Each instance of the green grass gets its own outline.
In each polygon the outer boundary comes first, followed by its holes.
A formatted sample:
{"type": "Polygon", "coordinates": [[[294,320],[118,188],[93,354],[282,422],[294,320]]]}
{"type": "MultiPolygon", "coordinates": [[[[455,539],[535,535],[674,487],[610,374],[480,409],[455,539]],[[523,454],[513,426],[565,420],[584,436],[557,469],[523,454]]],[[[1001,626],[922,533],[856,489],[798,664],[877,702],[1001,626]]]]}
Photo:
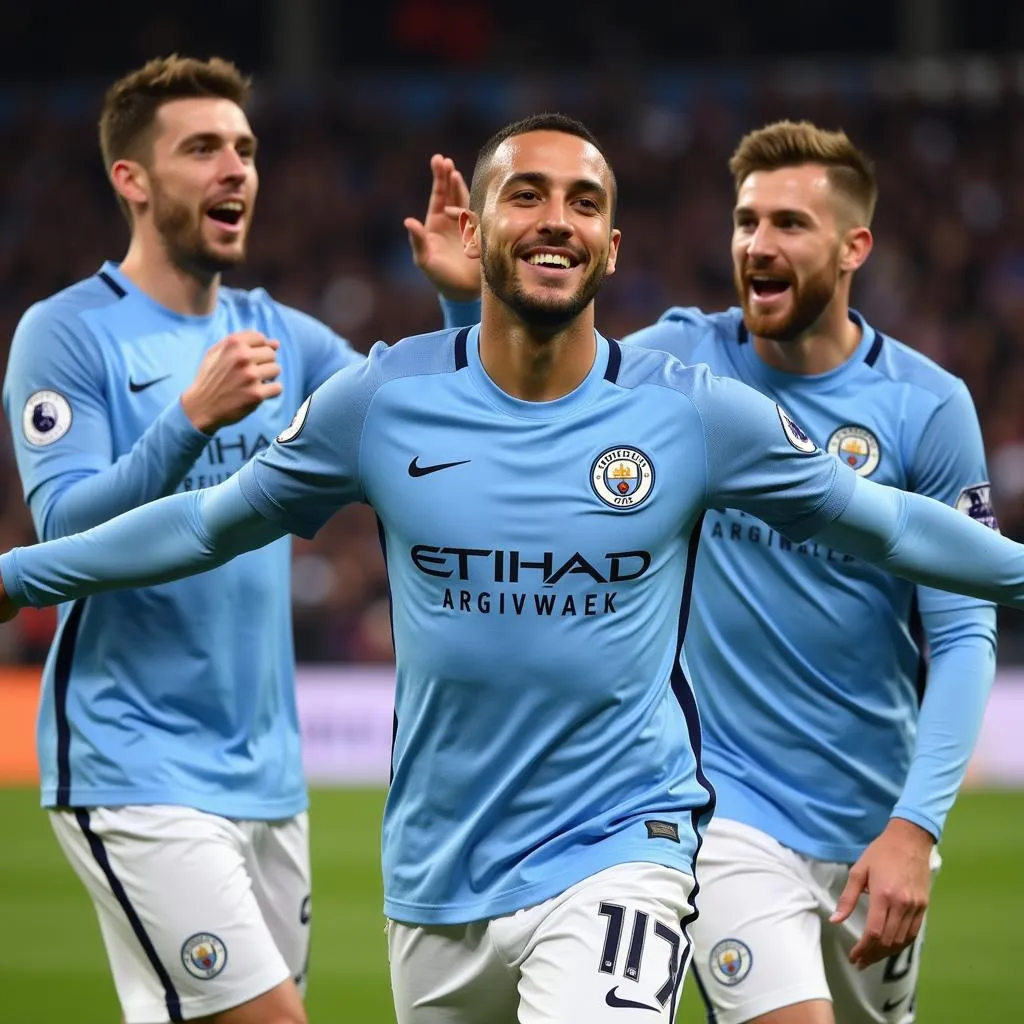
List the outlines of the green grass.
{"type": "MultiPolygon", "coordinates": [[[[1024,889],[1020,874],[1024,858],[1024,793],[967,793],[959,802],[943,845],[944,864],[935,893],[919,999],[920,1024],[1007,1024],[1024,1020],[1024,985],[1020,959],[1024,946],[1024,889]]],[[[33,790],[0,790],[0,817],[5,830],[0,849],[0,1024],[117,1024],[119,1013],[92,909],[82,887],[61,854],[33,790]]],[[[383,794],[377,791],[322,791],[313,795],[314,934],[308,1003],[311,1024],[356,1021],[365,1024],[393,1021],[388,985],[379,873],[378,836],[383,794]]],[[[703,1018],[695,986],[687,982],[679,1024],[695,1024],[703,1018]]]]}

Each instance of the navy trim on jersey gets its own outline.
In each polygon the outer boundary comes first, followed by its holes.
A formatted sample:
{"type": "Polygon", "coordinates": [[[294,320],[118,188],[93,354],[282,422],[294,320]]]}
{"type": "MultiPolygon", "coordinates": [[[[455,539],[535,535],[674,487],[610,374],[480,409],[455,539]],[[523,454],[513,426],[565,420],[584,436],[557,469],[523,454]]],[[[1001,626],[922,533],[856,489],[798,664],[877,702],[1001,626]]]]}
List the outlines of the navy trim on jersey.
{"type": "MultiPolygon", "coordinates": [[[[389,614],[389,623],[392,637],[394,637],[393,597],[390,582],[390,577],[387,571],[387,547],[384,527],[378,515],[376,519],[379,542],[385,566],[385,574],[387,582],[387,590],[389,614]]],[[[394,781],[394,754],[397,741],[398,720],[396,708],[393,712],[393,726],[391,750],[389,760],[389,786],[394,781]]],[[[468,328],[459,334],[468,333],[468,328]]]]}
{"type": "Polygon", "coordinates": [[[466,368],[468,366],[467,345],[467,341],[470,327],[463,327],[455,337],[454,347],[455,367],[456,371],[466,368]]]}
{"type": "Polygon", "coordinates": [[[921,615],[917,592],[915,588],[908,619],[908,630],[911,637],[918,650],[918,661],[915,682],[915,688],[919,709],[924,699],[928,675],[929,663],[927,655],[923,620],[921,615]]]}
{"type": "Polygon", "coordinates": [[[615,384],[620,370],[622,357],[621,348],[618,342],[608,338],[609,353],[607,367],[604,375],[604,379],[615,384]]]}
{"type": "Polygon", "coordinates": [[[71,672],[80,623],[87,598],[74,601],[64,625],[58,644],[54,672],[54,695],[57,741],[57,781],[56,806],[71,806],[70,740],[71,732],[67,711],[67,703],[71,672]]]}
{"type": "Polygon", "coordinates": [[[692,970],[693,976],[699,993],[705,1007],[707,1024],[717,1024],[717,1015],[712,1002],[710,999],[706,988],[700,977],[696,964],[694,964],[692,970]]]}
{"type": "Polygon", "coordinates": [[[133,931],[164,989],[165,1003],[171,1022],[181,1022],[185,1020],[182,1014],[179,997],[170,976],[161,961],[143,924],[131,902],[121,882],[115,875],[102,840],[91,830],[89,812],[83,808],[77,808],[74,813],[79,826],[86,838],[93,856],[103,872],[114,895],[125,914],[133,931]]]}
{"type": "Polygon", "coordinates": [[[108,274],[104,271],[100,271],[97,275],[114,293],[120,299],[127,295],[127,291],[108,274]]]}
{"type": "Polygon", "coordinates": [[[873,366],[877,360],[883,347],[884,337],[881,333],[875,331],[875,339],[864,361],[869,366],[873,366]]]}
{"type": "MultiPolygon", "coordinates": [[[[677,654],[671,676],[671,686],[685,718],[691,747],[694,754],[696,780],[708,794],[708,801],[701,807],[695,807],[692,812],[692,825],[697,841],[691,873],[696,880],[696,859],[702,844],[702,837],[699,827],[701,819],[712,816],[716,802],[716,794],[713,786],[703,771],[701,759],[702,749],[698,710],[691,685],[682,668],[681,661],[691,601],[697,554],[704,517],[703,513],[694,525],[689,544],[679,618],[678,637],[676,648],[677,654]]],[[[692,903],[695,899],[699,887],[696,883],[691,898],[692,903]]]]}

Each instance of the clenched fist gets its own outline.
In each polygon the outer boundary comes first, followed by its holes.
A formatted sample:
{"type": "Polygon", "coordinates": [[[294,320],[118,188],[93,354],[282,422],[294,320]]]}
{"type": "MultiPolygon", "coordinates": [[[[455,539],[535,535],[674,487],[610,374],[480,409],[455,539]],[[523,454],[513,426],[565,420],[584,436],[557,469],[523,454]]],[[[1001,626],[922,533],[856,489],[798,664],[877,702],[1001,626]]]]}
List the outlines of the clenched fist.
{"type": "Polygon", "coordinates": [[[275,355],[280,343],[254,330],[244,330],[229,335],[211,347],[204,357],[194,381],[182,395],[181,400],[184,411],[195,427],[204,433],[212,435],[220,428],[241,420],[265,400],[281,394],[283,387],[276,379],[282,372],[275,355]]]}

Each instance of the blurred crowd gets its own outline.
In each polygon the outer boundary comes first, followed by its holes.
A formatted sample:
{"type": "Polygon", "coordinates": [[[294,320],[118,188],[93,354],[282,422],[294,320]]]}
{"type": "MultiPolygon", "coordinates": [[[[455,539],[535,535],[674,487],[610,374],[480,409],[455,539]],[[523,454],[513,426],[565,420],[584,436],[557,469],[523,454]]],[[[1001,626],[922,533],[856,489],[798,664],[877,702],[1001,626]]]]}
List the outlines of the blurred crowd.
{"type": "MultiPolygon", "coordinates": [[[[620,188],[618,225],[624,233],[619,268],[598,299],[598,324],[611,337],[648,324],[673,303],[722,308],[733,302],[729,245],[732,184],[725,164],[742,133],[774,119],[807,117],[824,127],[843,127],[877,162],[881,188],[873,254],[854,285],[854,303],[880,329],[913,345],[965,379],[978,405],[989,453],[996,508],[1005,533],[1024,540],[1024,78],[1012,67],[976,62],[968,66],[793,68],[688,77],[621,66],[582,76],[539,71],[520,79],[476,75],[359,77],[304,92],[259,82],[251,117],[260,142],[261,187],[247,265],[229,276],[231,286],[264,286],[277,298],[322,318],[359,348],[441,326],[437,298],[412,264],[402,217],[423,216],[430,180],[428,159],[436,151],[453,156],[468,177],[477,147],[502,123],[528,113],[555,108],[583,119],[610,151],[620,188]]],[[[18,319],[30,304],[96,271],[104,258],[120,259],[128,236],[100,164],[95,129],[101,90],[85,87],[0,93],[0,336],[4,353],[18,319]]],[[[392,659],[386,580],[372,512],[359,506],[342,511],[313,542],[296,541],[293,571],[296,641],[300,660],[378,662],[392,659]]],[[[34,540],[5,430],[0,445],[0,548],[34,540]]],[[[53,612],[34,612],[0,632],[0,660],[36,661],[44,655],[53,627],[53,612]]],[[[1003,657],[1014,655],[1023,620],[1004,615],[1003,657]]]]}

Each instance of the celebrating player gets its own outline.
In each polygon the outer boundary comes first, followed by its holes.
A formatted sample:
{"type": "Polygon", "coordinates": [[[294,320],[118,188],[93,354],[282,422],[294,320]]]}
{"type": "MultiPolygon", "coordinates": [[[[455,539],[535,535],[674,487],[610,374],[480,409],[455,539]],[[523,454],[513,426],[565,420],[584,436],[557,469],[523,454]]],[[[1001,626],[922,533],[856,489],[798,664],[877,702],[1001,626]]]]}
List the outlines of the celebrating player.
{"type": "Polygon", "coordinates": [[[310,537],[344,504],[365,500],[379,516],[393,596],[397,681],[394,774],[385,809],[383,862],[393,990],[399,1024],[480,1024],[671,1021],[690,950],[685,923],[692,917],[694,861],[714,799],[703,770],[696,708],[680,651],[688,617],[700,524],[707,508],[738,508],[790,539],[850,553],[914,580],[1024,606],[1024,548],[931,499],[873,483],[819,448],[784,409],[748,387],[660,353],[608,341],[595,331],[593,297],[617,260],[620,238],[613,226],[616,181],[600,146],[584,126],[559,115],[541,115],[503,128],[483,148],[473,173],[470,209],[460,215],[466,253],[482,263],[482,323],[375,347],[367,363],[339,372],[309,398],[273,444],[221,485],[161,499],[79,535],[11,552],[0,558],[0,619],[21,607],[74,600],[115,587],[150,585],[209,569],[291,532],[310,537]]]}
{"type": "MultiPolygon", "coordinates": [[[[719,798],[699,862],[700,916],[694,924],[695,970],[703,994],[721,1024],[859,1024],[887,1020],[912,1022],[924,915],[938,858],[934,848],[966,770],[995,671],[995,616],[991,604],[911,584],[823,545],[797,545],[745,512],[718,507],[705,518],[685,647],[702,715],[704,764],[719,798]]],[[[693,308],[668,310],[659,323],[624,339],[743,381],[785,406],[817,442],[864,477],[936,498],[994,527],[982,439],[974,406],[964,384],[919,354],[876,330],[849,307],[851,279],[870,254],[877,186],[871,162],[842,133],[781,121],[743,138],[730,163],[736,186],[732,256],[741,307],[711,316],[693,308]]],[[[414,250],[415,259],[445,295],[449,323],[475,321],[473,261],[454,259],[459,245],[451,218],[465,197],[455,195],[431,224],[432,249],[414,250]]],[[[457,172],[450,160],[435,155],[433,173],[451,182],[457,172]]]]}
{"type": "MultiPolygon", "coordinates": [[[[141,590],[92,596],[64,604],[44,672],[38,741],[43,797],[60,844],[94,900],[126,1024],[202,1019],[233,1024],[300,1024],[310,911],[308,828],[295,699],[287,540],[205,576],[141,590]]],[[[79,532],[174,491],[196,491],[227,479],[286,426],[302,400],[337,369],[361,358],[325,326],[263,293],[221,288],[220,273],[243,260],[257,192],[256,141],[244,111],[250,85],[229,62],[171,58],[152,61],[109,88],[100,119],[100,148],[114,189],[131,227],[125,259],[30,308],[16,330],[4,387],[4,401],[26,497],[41,539],[79,532]]]]}

